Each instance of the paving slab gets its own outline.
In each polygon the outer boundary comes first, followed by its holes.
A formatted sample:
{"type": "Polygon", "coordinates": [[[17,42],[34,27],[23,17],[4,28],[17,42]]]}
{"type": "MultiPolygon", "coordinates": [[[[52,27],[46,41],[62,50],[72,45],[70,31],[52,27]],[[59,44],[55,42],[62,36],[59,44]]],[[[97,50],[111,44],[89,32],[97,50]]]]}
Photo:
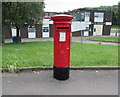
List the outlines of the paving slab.
{"type": "Polygon", "coordinates": [[[3,73],[2,76],[2,95],[118,95],[118,70],[108,70],[110,71],[104,70],[71,70],[70,73],[70,77],[68,80],[64,81],[60,81],[53,78],[53,71],[51,70],[49,71],[35,71],[31,72],[13,73],[3,73]]]}

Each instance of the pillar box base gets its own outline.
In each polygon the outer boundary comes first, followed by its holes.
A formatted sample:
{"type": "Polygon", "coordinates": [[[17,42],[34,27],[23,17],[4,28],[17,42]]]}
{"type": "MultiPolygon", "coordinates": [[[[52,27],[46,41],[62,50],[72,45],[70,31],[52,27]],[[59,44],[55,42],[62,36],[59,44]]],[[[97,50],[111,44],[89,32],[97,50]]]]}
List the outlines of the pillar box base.
{"type": "Polygon", "coordinates": [[[59,80],[67,80],[69,77],[69,67],[58,67],[54,66],[53,69],[53,77],[59,80]]]}

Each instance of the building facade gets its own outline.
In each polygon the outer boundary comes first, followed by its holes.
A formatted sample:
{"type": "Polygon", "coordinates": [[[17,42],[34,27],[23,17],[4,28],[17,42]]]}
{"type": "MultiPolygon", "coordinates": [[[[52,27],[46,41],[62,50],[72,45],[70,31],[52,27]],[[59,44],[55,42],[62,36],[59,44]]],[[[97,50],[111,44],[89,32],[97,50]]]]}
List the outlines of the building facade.
{"type": "MultiPolygon", "coordinates": [[[[77,15],[76,13],[76,18],[78,18],[78,13],[82,13],[80,14],[84,13],[84,17],[83,15],[84,18],[81,17],[81,20],[77,19],[74,21],[73,22],[73,23],[78,22],[79,24],[79,26],[77,26],[77,24],[76,23],[76,27],[80,27],[77,29],[79,30],[74,31],[76,30],[71,31],[73,32],[72,34],[73,36],[77,36],[81,34],[80,32],[82,31],[84,37],[85,36],[99,36],[106,35],[110,35],[111,28],[112,24],[112,12],[105,11],[99,10],[101,11],[93,10],[78,10],[76,11],[77,15]],[[82,29],[78,29],[80,28],[82,28],[82,29]]],[[[75,16],[75,13],[71,13],[74,14],[75,16]]],[[[73,27],[74,29],[74,26],[73,27]]]]}
{"type": "MultiPolygon", "coordinates": [[[[85,10],[77,9],[77,10],[65,13],[62,14],[66,14],[71,15],[75,18],[72,21],[71,29],[72,35],[73,36],[81,36],[81,34],[84,36],[95,36],[110,35],[111,28],[112,22],[112,12],[99,10],[100,11],[96,10],[85,10]]],[[[51,18],[49,17],[56,15],[56,14],[60,14],[62,13],[52,12],[45,12],[44,14],[43,25],[41,25],[38,27],[37,28],[28,26],[26,24],[24,27],[20,29],[20,32],[21,38],[36,38],[53,37],[53,21],[49,19],[51,18]]],[[[11,37],[16,36],[16,32],[15,28],[6,28],[4,29],[3,29],[5,37],[6,38],[13,38],[11,37]]]]}

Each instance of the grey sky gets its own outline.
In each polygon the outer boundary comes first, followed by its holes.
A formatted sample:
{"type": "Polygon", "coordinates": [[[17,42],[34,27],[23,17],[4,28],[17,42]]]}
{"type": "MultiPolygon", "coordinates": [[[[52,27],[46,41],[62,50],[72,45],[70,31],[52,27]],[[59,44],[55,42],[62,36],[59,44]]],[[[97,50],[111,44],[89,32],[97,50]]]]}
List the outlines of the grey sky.
{"type": "Polygon", "coordinates": [[[45,0],[45,2],[46,6],[45,11],[52,12],[61,12],[70,10],[78,8],[89,7],[97,7],[103,5],[103,6],[106,5],[117,5],[120,0],[45,0]]]}

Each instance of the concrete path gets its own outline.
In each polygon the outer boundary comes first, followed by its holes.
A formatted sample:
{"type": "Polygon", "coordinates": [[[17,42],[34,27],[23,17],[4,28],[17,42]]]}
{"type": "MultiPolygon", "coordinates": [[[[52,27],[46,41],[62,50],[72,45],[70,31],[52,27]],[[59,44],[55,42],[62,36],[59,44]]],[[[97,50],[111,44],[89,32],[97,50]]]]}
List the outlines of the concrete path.
{"type": "MultiPolygon", "coordinates": [[[[27,42],[38,41],[53,41],[53,38],[30,38],[32,39],[28,38],[24,38],[20,40],[23,42],[27,42]]],[[[12,39],[5,39],[5,43],[11,43],[12,41],[12,39]]]]}
{"type": "Polygon", "coordinates": [[[117,70],[107,71],[81,71],[77,70],[75,71],[71,71],[70,73],[70,77],[68,80],[64,81],[60,81],[53,78],[52,71],[45,71],[21,73],[16,74],[14,73],[3,73],[2,82],[2,94],[5,95],[118,95],[118,72],[117,70]]]}
{"type": "MultiPolygon", "coordinates": [[[[83,43],[89,43],[94,44],[98,44],[111,45],[118,46],[119,44],[118,43],[108,42],[103,42],[93,41],[87,40],[87,37],[84,37],[83,39],[83,43]]],[[[32,39],[26,38],[21,40],[23,41],[21,42],[25,42],[38,41],[53,41],[53,38],[38,38],[32,39]]],[[[72,42],[81,42],[81,37],[72,37],[71,41],[72,39],[72,42]]],[[[5,43],[11,43],[12,41],[12,39],[5,39],[5,43]]]]}
{"type": "MultiPolygon", "coordinates": [[[[120,45],[118,43],[108,42],[103,42],[95,41],[87,40],[88,37],[84,37],[83,39],[83,43],[98,44],[108,45],[112,45],[117,46],[120,45]]],[[[72,42],[81,42],[81,37],[72,37],[72,42]]]]}

